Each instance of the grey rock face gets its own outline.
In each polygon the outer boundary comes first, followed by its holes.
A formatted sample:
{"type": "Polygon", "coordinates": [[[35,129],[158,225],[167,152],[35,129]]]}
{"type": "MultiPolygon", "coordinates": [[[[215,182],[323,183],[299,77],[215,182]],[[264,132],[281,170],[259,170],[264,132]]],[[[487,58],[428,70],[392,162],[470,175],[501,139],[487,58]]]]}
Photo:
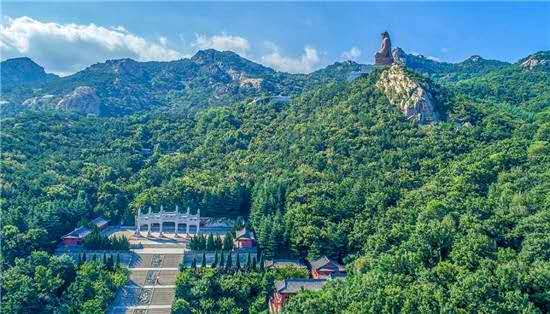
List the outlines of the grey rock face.
{"type": "Polygon", "coordinates": [[[57,108],[62,110],[75,111],[82,113],[89,114],[99,114],[100,108],[100,100],[95,91],[92,87],[86,86],[79,86],[70,93],[64,96],[57,104],[57,108]]]}
{"type": "Polygon", "coordinates": [[[537,56],[531,56],[524,61],[520,64],[523,68],[528,70],[532,70],[536,68],[549,67],[550,69],[550,60],[548,60],[541,58],[537,58],[537,56]]]}
{"type": "Polygon", "coordinates": [[[438,114],[434,109],[435,101],[433,95],[429,92],[429,88],[414,80],[409,77],[401,66],[395,64],[382,73],[379,80],[376,84],[377,88],[384,93],[391,103],[399,108],[400,111],[405,115],[407,119],[413,119],[418,122],[424,124],[435,122],[439,120],[438,114]]]}

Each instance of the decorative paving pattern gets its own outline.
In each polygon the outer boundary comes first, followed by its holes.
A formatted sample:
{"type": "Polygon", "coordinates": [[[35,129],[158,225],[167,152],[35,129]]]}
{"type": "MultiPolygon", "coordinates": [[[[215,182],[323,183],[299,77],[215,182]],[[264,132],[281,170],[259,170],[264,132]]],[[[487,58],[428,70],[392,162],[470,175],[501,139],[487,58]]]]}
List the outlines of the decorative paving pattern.
{"type": "Polygon", "coordinates": [[[140,305],[147,305],[151,302],[153,294],[153,288],[142,288],[139,294],[137,302],[140,305]]]}
{"type": "Polygon", "coordinates": [[[162,263],[162,259],[160,255],[158,254],[156,254],[152,256],[151,261],[151,267],[154,268],[160,268],[162,263]]]}
{"type": "Polygon", "coordinates": [[[155,270],[148,270],[147,273],[145,280],[144,285],[148,286],[151,285],[155,285],[157,281],[158,276],[160,272],[161,271],[155,270]]]}
{"type": "Polygon", "coordinates": [[[178,272],[177,267],[183,258],[181,254],[168,254],[153,252],[149,253],[137,253],[130,268],[130,282],[118,291],[109,313],[118,314],[170,314],[172,302],[175,296],[175,283],[178,272]]]}

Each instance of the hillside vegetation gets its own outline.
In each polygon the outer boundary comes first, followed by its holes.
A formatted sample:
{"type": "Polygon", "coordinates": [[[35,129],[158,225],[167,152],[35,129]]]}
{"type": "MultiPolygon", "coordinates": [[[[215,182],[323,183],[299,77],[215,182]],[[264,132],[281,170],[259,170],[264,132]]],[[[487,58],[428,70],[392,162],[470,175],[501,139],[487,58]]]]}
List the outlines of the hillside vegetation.
{"type": "MultiPolygon", "coordinates": [[[[546,66],[525,67],[519,64],[504,65],[485,71],[469,71],[466,79],[449,80],[438,77],[427,78],[405,69],[407,77],[430,89],[441,121],[425,125],[405,116],[376,85],[385,68],[379,68],[352,81],[321,78],[300,93],[289,102],[268,101],[252,102],[245,100],[222,106],[204,106],[206,109],[172,111],[148,110],[117,117],[103,117],[58,111],[23,112],[2,120],[2,264],[8,268],[27,261],[33,250],[51,250],[57,238],[84,220],[102,214],[115,221],[131,223],[137,207],[176,204],[201,208],[201,215],[250,218],[265,257],[293,255],[298,257],[328,255],[345,262],[351,275],[344,281],[336,281],[316,293],[305,293],[291,299],[285,310],[290,313],[429,312],[543,313],[550,311],[550,88],[550,72],[546,66]]],[[[3,298],[13,298],[19,290],[2,290],[3,298]]]]}

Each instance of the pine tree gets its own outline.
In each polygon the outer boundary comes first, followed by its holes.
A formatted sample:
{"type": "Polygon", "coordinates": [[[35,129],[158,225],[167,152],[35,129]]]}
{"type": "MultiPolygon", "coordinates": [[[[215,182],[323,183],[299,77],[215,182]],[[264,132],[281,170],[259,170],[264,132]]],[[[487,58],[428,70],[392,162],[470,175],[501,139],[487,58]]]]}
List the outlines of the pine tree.
{"type": "Polygon", "coordinates": [[[255,255],[252,260],[252,264],[251,269],[252,271],[256,271],[257,269],[257,260],[255,255]]]}
{"type": "Polygon", "coordinates": [[[87,260],[86,253],[84,252],[82,256],[82,261],[84,264],[87,260]]]}
{"type": "Polygon", "coordinates": [[[232,254],[230,250],[226,263],[225,267],[226,265],[226,270],[230,270],[232,267],[232,254]]]}
{"type": "Polygon", "coordinates": [[[240,255],[237,251],[236,258],[236,269],[239,270],[241,269],[240,259],[240,255]]]}
{"type": "Polygon", "coordinates": [[[218,250],[222,250],[223,248],[223,242],[220,236],[218,236],[220,235],[216,236],[215,241],[215,249],[218,250]]]}
{"type": "Polygon", "coordinates": [[[224,251],[221,251],[221,255],[220,260],[218,266],[219,268],[223,268],[225,266],[225,262],[224,251]]]}
{"type": "Polygon", "coordinates": [[[212,269],[213,267],[213,269],[217,267],[218,263],[218,251],[216,251],[215,254],[214,261],[211,266],[212,269]]]}
{"type": "Polygon", "coordinates": [[[283,217],[280,210],[277,211],[273,219],[273,225],[272,223],[271,233],[268,246],[269,245],[271,249],[272,254],[271,258],[276,256],[285,250],[285,229],[283,217]]]}
{"type": "Polygon", "coordinates": [[[194,254],[193,258],[191,268],[195,270],[196,270],[197,264],[196,266],[197,260],[196,262],[196,257],[194,254]]]}
{"type": "Polygon", "coordinates": [[[225,235],[223,243],[223,249],[227,251],[229,251],[233,249],[233,237],[230,231],[225,235]]]}
{"type": "Polygon", "coordinates": [[[270,217],[270,215],[262,220],[262,222],[260,225],[260,229],[258,235],[258,239],[262,250],[262,254],[267,255],[265,256],[271,257],[273,252],[272,251],[272,223],[270,217]]]}
{"type": "Polygon", "coordinates": [[[105,252],[103,255],[102,261],[103,265],[106,265],[107,263],[107,257],[105,252]]]}
{"type": "Polygon", "coordinates": [[[200,245],[199,249],[202,250],[206,250],[207,245],[207,241],[205,236],[202,234],[201,234],[199,239],[200,241],[200,245]]]}
{"type": "Polygon", "coordinates": [[[264,254],[260,255],[259,265],[259,269],[262,273],[264,270],[264,260],[263,255],[264,254]]]}
{"type": "Polygon", "coordinates": [[[204,252],[203,251],[201,266],[202,269],[205,269],[206,267],[206,253],[204,252]]]}
{"type": "Polygon", "coordinates": [[[110,271],[114,270],[114,266],[113,257],[111,254],[107,259],[107,261],[106,265],[107,269],[112,270],[110,271]]]}
{"type": "Polygon", "coordinates": [[[246,265],[246,269],[248,272],[251,268],[251,256],[250,252],[248,252],[246,265]]]}
{"type": "Polygon", "coordinates": [[[80,266],[82,263],[82,257],[80,253],[78,255],[77,262],[77,266],[80,266]]]}
{"type": "Polygon", "coordinates": [[[96,261],[97,260],[97,256],[98,255],[94,254],[92,256],[92,261],[96,261]]]}
{"type": "Polygon", "coordinates": [[[211,232],[208,236],[206,244],[206,250],[209,251],[214,251],[215,249],[215,245],[214,238],[211,232]]]}
{"type": "Polygon", "coordinates": [[[115,268],[119,268],[120,266],[120,262],[121,262],[120,258],[120,254],[118,253],[117,253],[115,266],[117,267],[115,268]]]}

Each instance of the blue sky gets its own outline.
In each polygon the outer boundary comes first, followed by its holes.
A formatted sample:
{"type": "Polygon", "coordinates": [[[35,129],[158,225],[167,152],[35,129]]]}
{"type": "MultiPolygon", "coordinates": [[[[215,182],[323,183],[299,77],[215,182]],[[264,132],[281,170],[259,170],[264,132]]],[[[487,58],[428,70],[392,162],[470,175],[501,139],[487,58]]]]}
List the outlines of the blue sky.
{"type": "Polygon", "coordinates": [[[513,62],[533,52],[550,49],[550,2],[445,2],[335,2],[327,3],[205,2],[166,2],[162,3],[140,2],[79,2],[31,3],[19,2],[1,2],[0,50],[2,59],[25,55],[30,57],[50,71],[63,74],[70,74],[94,63],[116,58],[128,57],[140,60],[169,60],[188,57],[200,49],[211,48],[235,51],[248,58],[283,71],[296,72],[309,72],[337,61],[351,59],[363,63],[372,63],[372,57],[380,45],[380,31],[389,30],[394,47],[399,46],[407,52],[421,54],[441,61],[458,62],[472,55],[513,62]]]}

